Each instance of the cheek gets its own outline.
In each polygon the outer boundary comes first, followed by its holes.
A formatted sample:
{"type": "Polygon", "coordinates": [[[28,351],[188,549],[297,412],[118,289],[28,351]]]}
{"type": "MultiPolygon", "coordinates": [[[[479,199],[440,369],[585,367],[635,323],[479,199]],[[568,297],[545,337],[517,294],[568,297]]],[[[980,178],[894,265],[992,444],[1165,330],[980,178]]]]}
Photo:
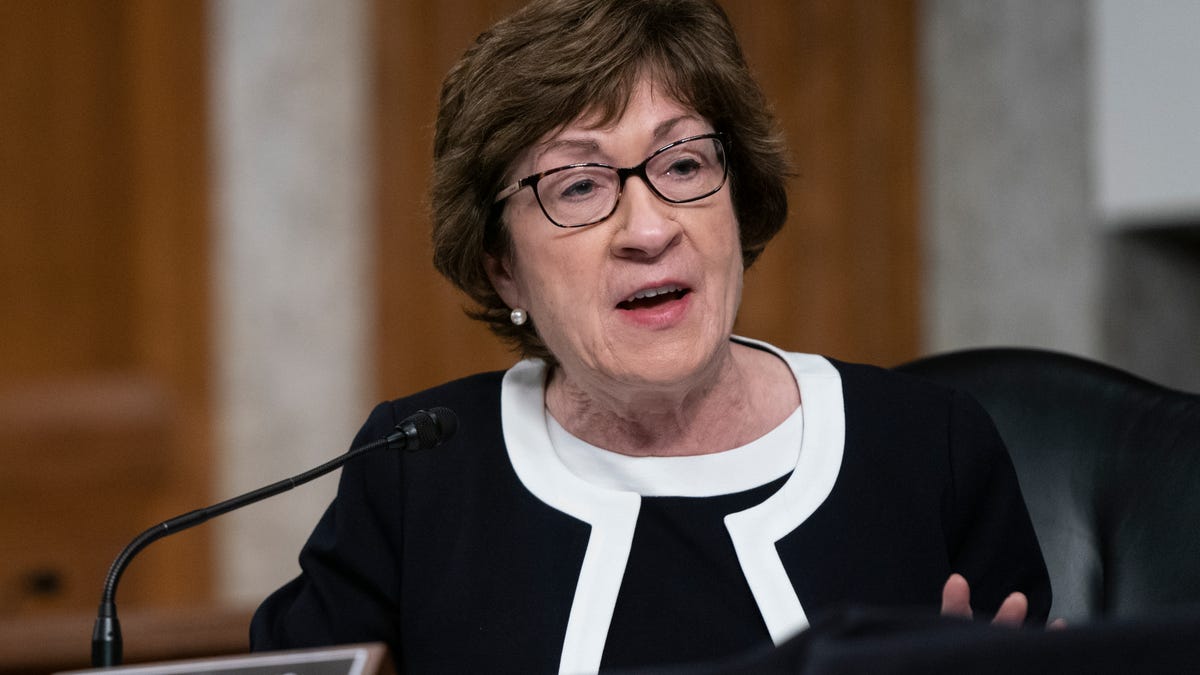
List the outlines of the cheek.
{"type": "Polygon", "coordinates": [[[710,234],[708,255],[713,259],[715,265],[721,266],[731,274],[736,273],[739,277],[744,267],[741,247],[740,230],[736,217],[731,205],[727,204],[718,217],[708,224],[710,234]]]}
{"type": "Polygon", "coordinates": [[[538,289],[543,288],[546,282],[542,278],[546,272],[545,261],[541,259],[539,238],[538,223],[534,219],[542,217],[536,204],[519,203],[515,196],[506,204],[503,216],[509,239],[509,270],[513,287],[518,297],[514,299],[517,304],[529,311],[538,301],[538,289]]]}
{"type": "Polygon", "coordinates": [[[593,299],[598,282],[594,277],[588,275],[586,270],[593,268],[572,246],[564,245],[571,242],[554,241],[552,232],[551,237],[537,242],[527,242],[527,246],[514,250],[515,269],[517,273],[517,285],[526,309],[530,311],[535,320],[541,316],[541,328],[549,328],[552,324],[561,323],[561,317],[577,316],[593,299]]]}
{"type": "Polygon", "coordinates": [[[727,215],[726,226],[713,231],[722,233],[714,247],[714,264],[723,269],[726,277],[726,301],[730,306],[732,313],[736,314],[740,302],[743,285],[744,269],[739,227],[735,216],[730,205],[727,215]]]}

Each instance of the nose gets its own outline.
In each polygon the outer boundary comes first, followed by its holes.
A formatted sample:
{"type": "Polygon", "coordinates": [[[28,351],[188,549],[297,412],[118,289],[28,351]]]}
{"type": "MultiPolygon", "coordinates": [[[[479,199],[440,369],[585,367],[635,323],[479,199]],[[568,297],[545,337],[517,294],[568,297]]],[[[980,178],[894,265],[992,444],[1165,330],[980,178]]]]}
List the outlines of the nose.
{"type": "Polygon", "coordinates": [[[658,198],[640,178],[631,176],[625,183],[617,210],[613,217],[619,220],[611,241],[612,253],[618,257],[639,261],[651,261],[659,258],[682,238],[682,229],[679,222],[672,217],[674,207],[658,198]]]}

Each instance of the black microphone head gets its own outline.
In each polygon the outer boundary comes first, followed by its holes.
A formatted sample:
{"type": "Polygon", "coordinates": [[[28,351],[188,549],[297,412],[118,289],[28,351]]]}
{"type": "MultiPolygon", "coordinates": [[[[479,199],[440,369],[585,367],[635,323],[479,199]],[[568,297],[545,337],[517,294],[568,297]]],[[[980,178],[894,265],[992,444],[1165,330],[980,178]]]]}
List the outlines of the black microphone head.
{"type": "Polygon", "coordinates": [[[450,409],[446,407],[435,407],[428,410],[428,414],[432,417],[438,429],[439,438],[437,444],[445,443],[454,435],[457,430],[458,423],[456,414],[450,409]]]}
{"type": "MultiPolygon", "coordinates": [[[[440,438],[438,426],[435,419],[425,410],[420,410],[409,417],[404,421],[411,424],[410,441],[410,447],[405,449],[426,449],[434,447],[439,444],[440,438]]],[[[403,422],[402,427],[406,426],[403,422]]]]}
{"type": "Polygon", "coordinates": [[[457,427],[457,416],[449,409],[444,407],[436,407],[429,410],[420,410],[401,421],[396,427],[396,433],[389,437],[389,447],[406,450],[419,450],[433,448],[443,443],[453,435],[457,427]]]}

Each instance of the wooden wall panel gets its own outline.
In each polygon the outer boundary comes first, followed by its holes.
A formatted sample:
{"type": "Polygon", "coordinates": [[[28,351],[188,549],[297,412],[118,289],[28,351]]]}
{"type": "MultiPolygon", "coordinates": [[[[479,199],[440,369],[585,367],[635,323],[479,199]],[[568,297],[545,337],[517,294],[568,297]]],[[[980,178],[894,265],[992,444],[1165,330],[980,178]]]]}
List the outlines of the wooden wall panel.
{"type": "MultiPolygon", "coordinates": [[[[130,136],[130,200],[136,303],[133,369],[160,381],[172,405],[169,420],[172,452],[161,487],[145,504],[150,524],[213,501],[212,480],[214,461],[211,389],[210,220],[208,105],[208,3],[203,0],[124,0],[125,57],[122,72],[131,85],[127,96],[130,136]]],[[[187,606],[213,600],[215,560],[209,530],[200,528],[159,544],[134,564],[145,567],[129,573],[128,606],[187,606]]]]}
{"type": "MultiPolygon", "coordinates": [[[[79,608],[94,611],[109,562],[129,539],[148,526],[209,500],[208,309],[205,4],[199,0],[183,2],[77,0],[49,3],[33,0],[0,2],[0,278],[0,558],[0,598],[11,611],[31,613],[79,608]]],[[[150,550],[133,564],[121,585],[120,606],[173,605],[206,601],[211,596],[211,559],[207,533],[199,530],[150,550]]]]}
{"type": "Polygon", "coordinates": [[[791,184],[789,224],[748,275],[738,331],[797,349],[890,366],[916,356],[919,349],[919,243],[917,225],[915,3],[905,0],[827,2],[820,0],[760,0],[750,3],[726,3],[750,61],[777,112],[793,152],[798,175],[791,184]]]}
{"type": "MultiPolygon", "coordinates": [[[[724,3],[787,134],[800,175],[792,182],[790,223],[749,274],[737,331],[790,348],[891,365],[917,355],[919,333],[915,161],[916,110],[914,3],[910,0],[830,2],[815,0],[760,0],[724,3]]],[[[461,315],[464,299],[435,273],[430,262],[426,200],[437,91],[443,74],[480,31],[521,1],[375,1],[377,197],[380,308],[378,395],[393,396],[485,368],[503,368],[513,360],[484,329],[461,315]]]]}
{"type": "Polygon", "coordinates": [[[482,29],[523,3],[518,0],[425,0],[392,2],[380,0],[374,3],[373,40],[375,55],[374,117],[376,161],[378,320],[376,388],[379,397],[396,397],[469,373],[508,367],[515,359],[480,323],[467,319],[461,310],[468,300],[432,268],[427,196],[437,99],[442,77],[482,29]]]}

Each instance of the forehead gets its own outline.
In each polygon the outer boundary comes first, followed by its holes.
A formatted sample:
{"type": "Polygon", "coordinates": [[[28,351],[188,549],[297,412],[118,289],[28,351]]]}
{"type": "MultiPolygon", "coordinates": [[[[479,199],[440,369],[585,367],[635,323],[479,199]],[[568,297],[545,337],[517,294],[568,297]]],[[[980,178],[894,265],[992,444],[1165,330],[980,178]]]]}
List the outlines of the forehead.
{"type": "Polygon", "coordinates": [[[645,131],[657,126],[664,120],[685,117],[698,117],[696,112],[673,96],[668,89],[652,77],[642,76],[636,82],[623,106],[597,106],[586,110],[573,120],[547,136],[586,132],[609,133],[620,131],[645,131]]]}
{"type": "Polygon", "coordinates": [[[604,109],[597,108],[586,111],[570,122],[545,134],[523,154],[524,163],[536,163],[548,156],[589,154],[593,155],[617,152],[629,147],[644,151],[666,144],[682,136],[706,132],[708,123],[696,112],[666,93],[666,89],[643,77],[634,88],[626,104],[617,110],[615,118],[604,109]]]}

